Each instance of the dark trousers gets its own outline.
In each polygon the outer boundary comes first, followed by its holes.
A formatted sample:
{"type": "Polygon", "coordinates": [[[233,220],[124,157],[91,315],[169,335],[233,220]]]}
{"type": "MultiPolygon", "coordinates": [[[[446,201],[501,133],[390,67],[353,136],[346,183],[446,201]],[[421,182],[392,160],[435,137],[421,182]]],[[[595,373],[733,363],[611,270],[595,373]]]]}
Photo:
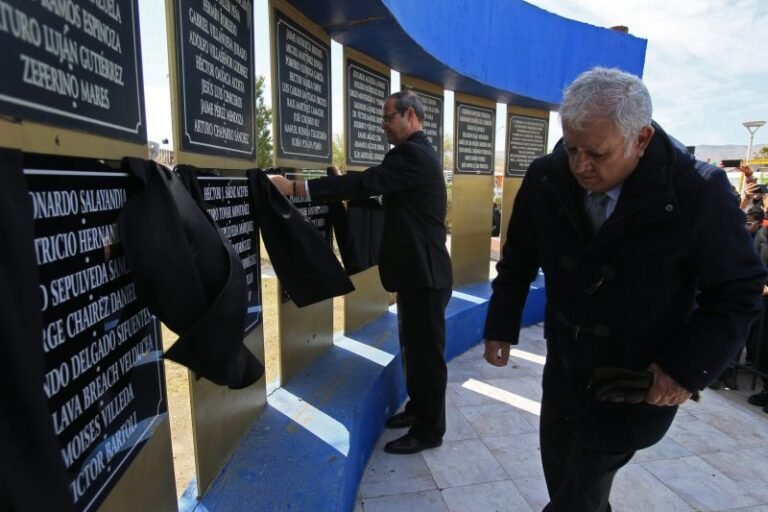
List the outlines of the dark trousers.
{"type": "Polygon", "coordinates": [[[540,437],[542,462],[550,500],[543,512],[610,512],[609,496],[613,480],[617,471],[629,462],[635,451],[609,452],[590,449],[582,446],[575,431],[573,419],[544,397],[540,420],[540,437]]]}
{"type": "Polygon", "coordinates": [[[445,345],[445,310],[451,295],[451,289],[406,289],[398,291],[397,296],[399,338],[409,400],[404,411],[415,418],[409,433],[421,441],[428,442],[442,439],[445,432],[445,396],[447,380],[447,368],[444,357],[445,345]]]}
{"type": "MultiPolygon", "coordinates": [[[[763,326],[765,322],[766,310],[766,297],[763,297],[761,303],[761,314],[753,323],[749,331],[746,342],[746,360],[756,363],[756,355],[760,346],[764,344],[763,339],[766,333],[764,333],[763,326]]],[[[739,362],[741,351],[738,352],[736,362],[739,362]]]]}

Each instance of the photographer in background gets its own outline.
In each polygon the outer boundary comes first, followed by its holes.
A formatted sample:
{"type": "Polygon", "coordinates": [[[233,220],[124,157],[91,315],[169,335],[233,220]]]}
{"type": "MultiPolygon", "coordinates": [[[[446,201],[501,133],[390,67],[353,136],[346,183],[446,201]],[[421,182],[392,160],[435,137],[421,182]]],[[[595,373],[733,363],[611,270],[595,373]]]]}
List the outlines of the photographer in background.
{"type": "Polygon", "coordinates": [[[766,194],[768,191],[768,186],[759,184],[751,169],[748,165],[743,164],[741,160],[722,160],[720,166],[723,169],[732,168],[736,169],[744,174],[745,180],[741,195],[740,207],[745,213],[754,207],[765,208],[763,203],[766,198],[766,194]]]}

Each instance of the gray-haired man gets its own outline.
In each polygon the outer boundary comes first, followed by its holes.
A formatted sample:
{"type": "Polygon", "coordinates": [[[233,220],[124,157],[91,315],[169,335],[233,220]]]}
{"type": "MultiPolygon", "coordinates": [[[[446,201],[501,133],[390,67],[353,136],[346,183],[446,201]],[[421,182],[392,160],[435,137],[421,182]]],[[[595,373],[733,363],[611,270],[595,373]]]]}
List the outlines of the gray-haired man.
{"type": "Polygon", "coordinates": [[[765,273],[743,228],[745,218],[735,201],[723,171],[695,161],[686,150],[651,120],[651,98],[640,78],[614,69],[596,68],[580,75],[566,90],[560,112],[564,137],[551,154],[533,161],[516,198],[485,326],[485,359],[499,367],[508,362],[510,344],[517,344],[521,314],[530,284],[540,267],[545,272],[547,301],[545,331],[548,353],[544,370],[540,434],[542,460],[550,501],[544,511],[595,512],[610,510],[609,493],[615,474],[637,451],[658,442],[668,430],[678,406],[715,379],[744,342],[749,326],[759,311],[759,300],[765,273]]]}

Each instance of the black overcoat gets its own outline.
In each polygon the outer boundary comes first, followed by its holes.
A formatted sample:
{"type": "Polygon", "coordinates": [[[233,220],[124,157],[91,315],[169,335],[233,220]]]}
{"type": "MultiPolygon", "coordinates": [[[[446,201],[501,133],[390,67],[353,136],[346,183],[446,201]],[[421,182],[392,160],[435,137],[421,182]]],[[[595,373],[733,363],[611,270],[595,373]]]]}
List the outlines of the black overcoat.
{"type": "Polygon", "coordinates": [[[746,338],[751,321],[759,314],[759,299],[765,273],[743,225],[745,220],[723,170],[697,162],[659,127],[636,170],[625,181],[615,211],[594,236],[584,213],[584,193],[569,171],[566,153],[561,147],[532,163],[516,198],[486,320],[485,338],[517,343],[521,315],[529,284],[541,267],[546,277],[546,333],[548,354],[544,372],[543,400],[571,409],[584,445],[609,450],[635,450],[651,445],[663,436],[675,415],[676,407],[598,403],[589,387],[593,367],[610,366],[641,370],[656,362],[679,383],[691,391],[703,389],[719,375],[746,338]]]}

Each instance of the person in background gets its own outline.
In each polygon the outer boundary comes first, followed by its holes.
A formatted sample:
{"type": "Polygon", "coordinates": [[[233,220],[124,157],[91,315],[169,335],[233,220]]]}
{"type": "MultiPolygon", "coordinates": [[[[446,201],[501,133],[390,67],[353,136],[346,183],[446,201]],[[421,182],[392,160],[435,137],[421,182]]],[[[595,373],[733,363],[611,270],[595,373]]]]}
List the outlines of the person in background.
{"type": "Polygon", "coordinates": [[[565,91],[560,111],[563,137],[552,153],[532,161],[515,200],[484,329],[485,359],[494,366],[507,365],[511,344],[517,344],[522,314],[530,284],[541,267],[546,279],[545,337],[547,342],[540,421],[541,458],[550,499],[544,512],[609,512],[609,495],[615,473],[630,461],[635,451],[653,445],[665,435],[679,406],[713,381],[743,344],[750,325],[759,313],[759,299],[766,274],[744,229],[744,217],[732,195],[724,171],[696,160],[652,120],[651,96],[640,78],[615,69],[595,68],[579,76],[565,91]]]}
{"type": "Polygon", "coordinates": [[[744,174],[744,185],[740,199],[740,206],[745,213],[751,209],[756,207],[761,208],[766,197],[764,185],[758,184],[755,176],[749,166],[743,164],[738,167],[738,170],[744,174]]]}
{"type": "Polygon", "coordinates": [[[425,110],[420,98],[413,91],[402,91],[389,96],[383,106],[382,126],[390,143],[395,146],[385,156],[381,164],[363,171],[305,181],[290,181],[280,176],[271,176],[272,182],[284,195],[306,196],[315,201],[362,199],[383,194],[384,220],[379,267],[381,282],[386,290],[397,293],[398,328],[407,390],[409,398],[404,411],[389,418],[386,423],[387,428],[410,428],[407,434],[386,444],[385,451],[395,454],[409,454],[440,446],[445,432],[445,396],[447,381],[447,367],[444,359],[445,343],[445,310],[452,292],[452,265],[445,245],[447,196],[443,175],[438,157],[422,128],[425,110]]]}
{"type": "Polygon", "coordinates": [[[494,201],[493,205],[492,216],[492,236],[496,237],[500,235],[501,221],[501,213],[500,209],[494,201]]]}
{"type": "MultiPolygon", "coordinates": [[[[763,412],[768,412],[768,281],[763,286],[762,296],[763,308],[763,316],[757,327],[757,334],[753,339],[753,346],[747,349],[747,365],[751,363],[754,369],[762,375],[763,390],[748,397],[748,403],[762,408],[763,412]]],[[[768,266],[768,228],[763,224],[765,223],[763,210],[755,209],[747,213],[747,228],[754,233],[753,237],[754,247],[764,265],[768,266]]]]}

